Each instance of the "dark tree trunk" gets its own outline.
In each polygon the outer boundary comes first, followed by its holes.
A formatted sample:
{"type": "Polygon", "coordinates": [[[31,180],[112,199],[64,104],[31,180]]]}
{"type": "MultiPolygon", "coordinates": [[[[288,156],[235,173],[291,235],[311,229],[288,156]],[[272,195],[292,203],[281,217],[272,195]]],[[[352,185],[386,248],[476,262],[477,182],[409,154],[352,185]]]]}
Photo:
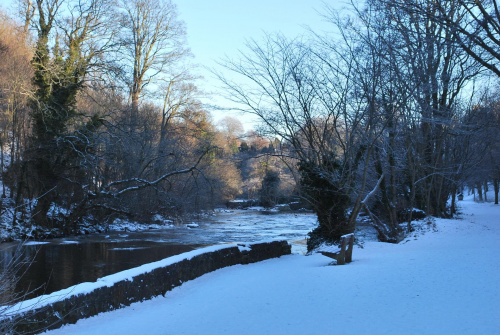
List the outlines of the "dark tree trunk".
{"type": "Polygon", "coordinates": [[[451,195],[451,202],[450,215],[453,216],[455,214],[456,210],[456,192],[457,194],[456,186],[453,186],[453,189],[451,195]]]}
{"type": "Polygon", "coordinates": [[[494,179],[493,183],[494,185],[495,200],[495,204],[499,204],[499,196],[500,180],[498,179],[494,179]]]}
{"type": "Polygon", "coordinates": [[[479,199],[477,200],[482,202],[483,200],[482,186],[481,183],[477,183],[478,198],[479,199]]]}
{"type": "Polygon", "coordinates": [[[35,207],[34,210],[32,217],[36,225],[37,225],[44,228],[53,228],[51,222],[50,223],[47,215],[50,209],[52,201],[52,197],[47,194],[47,195],[43,196],[39,198],[35,207]]]}

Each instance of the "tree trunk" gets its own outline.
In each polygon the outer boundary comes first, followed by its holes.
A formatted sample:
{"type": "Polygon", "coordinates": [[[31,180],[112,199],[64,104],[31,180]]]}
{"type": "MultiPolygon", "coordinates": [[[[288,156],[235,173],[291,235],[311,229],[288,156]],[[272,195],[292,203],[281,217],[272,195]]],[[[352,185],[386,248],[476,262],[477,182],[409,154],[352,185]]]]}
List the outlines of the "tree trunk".
{"type": "Polygon", "coordinates": [[[139,112],[139,103],[140,91],[138,90],[134,90],[131,94],[131,103],[130,116],[129,123],[132,134],[135,132],[137,124],[139,112]]]}
{"type": "MultiPolygon", "coordinates": [[[[2,198],[6,198],[5,183],[4,179],[3,181],[4,163],[4,155],[3,142],[0,142],[0,172],[2,183],[2,198]]],[[[0,203],[0,210],[1,208],[1,201],[0,203]]]]}
{"type": "Polygon", "coordinates": [[[36,225],[37,225],[44,228],[52,228],[49,222],[47,215],[51,205],[52,201],[52,197],[48,194],[45,195],[39,198],[33,212],[32,217],[36,225]]]}
{"type": "Polygon", "coordinates": [[[455,185],[454,184],[453,189],[451,195],[451,203],[450,214],[452,217],[455,213],[456,209],[456,198],[457,190],[455,185]]]}
{"type": "Polygon", "coordinates": [[[364,207],[371,220],[371,225],[376,229],[378,233],[378,237],[379,241],[383,242],[392,243],[397,243],[401,242],[404,238],[404,233],[399,226],[395,227],[389,227],[381,221],[369,210],[368,205],[367,207],[364,203],[364,207]]]}
{"type": "Polygon", "coordinates": [[[494,179],[493,183],[494,185],[495,200],[495,204],[499,205],[499,196],[500,180],[498,179],[494,179]]]}

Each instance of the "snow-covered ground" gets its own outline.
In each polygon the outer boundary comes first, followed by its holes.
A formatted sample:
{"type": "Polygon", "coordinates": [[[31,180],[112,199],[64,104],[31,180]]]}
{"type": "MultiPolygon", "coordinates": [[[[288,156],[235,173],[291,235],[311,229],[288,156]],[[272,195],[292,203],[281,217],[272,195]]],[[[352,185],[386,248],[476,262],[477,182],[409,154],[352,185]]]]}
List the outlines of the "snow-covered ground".
{"type": "Polygon", "coordinates": [[[462,213],[460,220],[435,219],[427,231],[420,230],[399,245],[366,242],[363,248],[355,247],[352,263],[344,266],[326,266],[331,260],[319,254],[308,256],[296,254],[255,264],[234,266],[213,272],[186,283],[161,297],[122,309],[93,317],[48,333],[53,334],[284,334],[441,334],[500,334],[500,206],[489,203],[475,203],[469,198],[459,203],[462,213]]]}

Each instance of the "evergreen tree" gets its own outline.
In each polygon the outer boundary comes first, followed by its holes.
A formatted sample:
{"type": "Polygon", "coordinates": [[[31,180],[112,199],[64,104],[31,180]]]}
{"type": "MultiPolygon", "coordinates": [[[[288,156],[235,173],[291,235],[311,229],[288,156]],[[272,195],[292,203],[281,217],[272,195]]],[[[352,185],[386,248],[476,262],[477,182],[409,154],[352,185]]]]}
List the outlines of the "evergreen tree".
{"type": "Polygon", "coordinates": [[[80,115],[76,107],[77,95],[82,89],[92,60],[96,53],[88,50],[83,50],[85,43],[92,35],[101,20],[98,15],[102,2],[90,1],[86,10],[81,12],[79,18],[69,27],[65,27],[65,46],[61,49],[58,36],[51,54],[49,42],[61,2],[55,1],[37,1],[38,19],[38,38],[32,64],[34,71],[33,83],[35,90],[31,103],[33,131],[31,140],[25,154],[26,159],[23,169],[27,179],[27,187],[34,191],[34,195],[38,198],[33,215],[34,222],[43,227],[51,227],[54,223],[46,216],[55,199],[64,200],[63,194],[82,193],[80,183],[85,175],[81,162],[91,150],[92,134],[102,121],[99,116],[95,115],[85,122],[80,119],[80,115]]]}
{"type": "Polygon", "coordinates": [[[261,202],[264,207],[270,208],[276,205],[279,192],[280,177],[278,172],[273,170],[268,169],[266,173],[262,182],[262,187],[260,193],[261,202]]]}

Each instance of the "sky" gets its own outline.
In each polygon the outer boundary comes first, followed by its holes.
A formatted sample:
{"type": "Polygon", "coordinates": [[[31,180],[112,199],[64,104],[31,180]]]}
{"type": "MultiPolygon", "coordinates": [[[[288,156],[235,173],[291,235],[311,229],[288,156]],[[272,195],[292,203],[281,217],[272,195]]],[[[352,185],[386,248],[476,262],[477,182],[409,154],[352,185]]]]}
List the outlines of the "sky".
{"type": "MultiPolygon", "coordinates": [[[[324,13],[325,4],[337,6],[345,0],[211,0],[172,0],[177,6],[179,19],[186,23],[188,44],[194,57],[193,62],[200,66],[195,70],[197,75],[201,75],[203,79],[198,80],[197,85],[202,91],[212,94],[210,98],[205,98],[204,102],[208,104],[222,105],[228,107],[220,97],[222,93],[215,88],[221,84],[214,77],[209,69],[219,72],[224,70],[216,63],[226,57],[234,59],[238,56],[239,50],[244,51],[246,41],[253,39],[257,41],[261,40],[265,33],[280,33],[290,38],[297,37],[306,33],[306,26],[317,32],[329,30],[330,26],[319,13],[324,13]]],[[[14,0],[0,0],[0,7],[10,9],[14,0]]],[[[215,122],[225,115],[217,111],[214,115],[215,122]]],[[[243,121],[249,122],[247,118],[242,118],[243,121]]]]}
{"type": "Polygon", "coordinates": [[[204,64],[209,65],[215,60],[226,55],[231,55],[243,47],[246,39],[254,38],[258,40],[266,32],[281,32],[288,36],[297,36],[304,32],[303,26],[316,27],[324,23],[317,11],[321,11],[323,7],[323,0],[261,0],[245,1],[223,0],[214,1],[198,0],[178,0],[176,4],[179,12],[179,17],[186,23],[189,44],[197,60],[204,64]]]}
{"type": "MultiPolygon", "coordinates": [[[[213,75],[209,69],[227,74],[217,62],[227,57],[231,59],[237,59],[239,52],[245,50],[245,42],[253,39],[257,41],[262,40],[266,33],[280,33],[290,38],[294,38],[306,33],[307,26],[317,32],[329,30],[329,24],[322,18],[320,13],[324,11],[325,3],[333,4],[341,1],[305,0],[255,0],[251,1],[219,0],[215,1],[197,0],[176,0],[179,18],[186,23],[188,43],[194,57],[194,62],[200,65],[199,73],[204,77],[196,84],[204,91],[213,94],[203,102],[227,107],[231,107],[221,97],[224,93],[219,89],[220,83],[213,75]]],[[[245,129],[251,128],[255,119],[230,112],[216,111],[212,113],[215,121],[227,115],[236,116],[244,123],[245,129]]]]}

